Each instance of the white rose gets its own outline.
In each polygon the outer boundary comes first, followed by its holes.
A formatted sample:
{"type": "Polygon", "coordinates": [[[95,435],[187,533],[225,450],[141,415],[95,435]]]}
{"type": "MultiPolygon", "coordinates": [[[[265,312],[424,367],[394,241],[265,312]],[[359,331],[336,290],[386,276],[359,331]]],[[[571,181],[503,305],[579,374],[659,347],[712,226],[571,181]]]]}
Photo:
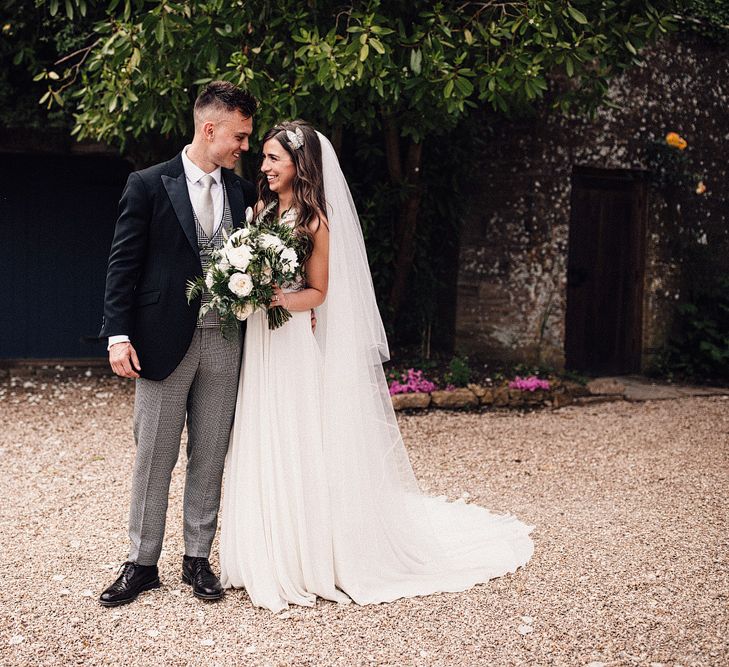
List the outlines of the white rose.
{"type": "Polygon", "coordinates": [[[280,238],[273,234],[265,233],[260,236],[259,240],[259,244],[264,248],[271,248],[280,249],[284,247],[282,242],[280,238]]]}
{"type": "Polygon", "coordinates": [[[208,289],[212,289],[214,283],[213,278],[213,271],[211,268],[207,273],[205,279],[205,283],[208,289]]]}
{"type": "Polygon", "coordinates": [[[245,211],[245,220],[247,224],[249,224],[253,221],[254,215],[252,207],[247,207],[245,211]]]}
{"type": "Polygon", "coordinates": [[[252,304],[240,305],[237,304],[233,306],[233,312],[235,316],[238,320],[242,321],[248,318],[255,310],[254,306],[252,304]]]}
{"type": "Polygon", "coordinates": [[[246,244],[235,247],[226,248],[226,256],[228,261],[236,268],[245,271],[250,263],[252,256],[251,250],[246,244]]]}
{"type": "Polygon", "coordinates": [[[289,248],[285,248],[281,253],[281,257],[284,263],[288,266],[289,270],[295,269],[299,264],[298,259],[296,253],[293,249],[289,248]]]}
{"type": "Polygon", "coordinates": [[[236,272],[229,278],[228,285],[229,289],[238,297],[245,297],[249,295],[253,288],[253,282],[250,275],[244,273],[236,272]]]}

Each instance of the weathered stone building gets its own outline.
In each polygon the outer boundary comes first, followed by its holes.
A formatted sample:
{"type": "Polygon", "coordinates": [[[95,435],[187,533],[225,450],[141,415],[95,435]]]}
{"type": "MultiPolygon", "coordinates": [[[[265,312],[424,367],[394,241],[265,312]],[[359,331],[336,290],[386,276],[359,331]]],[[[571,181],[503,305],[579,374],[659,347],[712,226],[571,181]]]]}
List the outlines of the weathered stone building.
{"type": "Polygon", "coordinates": [[[715,270],[729,270],[729,212],[727,170],[729,151],[729,53],[722,47],[702,39],[684,36],[665,41],[648,52],[644,63],[613,80],[608,97],[617,108],[603,107],[594,120],[546,114],[534,119],[502,123],[489,129],[494,138],[480,157],[479,173],[462,235],[457,292],[456,348],[490,359],[545,363],[596,372],[629,372],[648,369],[668,337],[685,282],[683,259],[691,248],[704,246],[715,270]],[[659,187],[650,148],[674,130],[686,139],[686,183],[659,187]],[[698,179],[704,179],[707,193],[696,194],[698,179]]]}

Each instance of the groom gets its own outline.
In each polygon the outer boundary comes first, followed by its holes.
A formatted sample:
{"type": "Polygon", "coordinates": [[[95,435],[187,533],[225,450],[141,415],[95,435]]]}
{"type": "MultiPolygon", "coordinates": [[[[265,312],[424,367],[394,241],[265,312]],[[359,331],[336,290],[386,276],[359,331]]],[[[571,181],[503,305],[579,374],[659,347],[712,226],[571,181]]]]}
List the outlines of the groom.
{"type": "Polygon", "coordinates": [[[108,338],[109,362],[116,375],[135,379],[134,434],[137,448],[133,474],[129,523],[130,551],[117,579],[100,595],[100,604],[109,607],[131,602],[142,592],[160,586],[157,564],[162,547],[171,474],[179,454],[181,434],[186,420],[188,432],[184,510],[184,553],[181,576],[199,599],[218,599],[224,595],[218,577],[212,572],[208,559],[216,529],[224,464],[234,412],[241,356],[242,336],[231,342],[222,336],[215,311],[209,311],[201,323],[197,321],[201,300],[188,304],[185,293],[187,281],[205,273],[212,252],[224,243],[224,233],[243,222],[245,208],[255,204],[255,187],[231,171],[242,152],[247,151],[257,104],[253,97],[227,81],[211,82],[197,98],[194,108],[194,139],[174,159],[131,174],[122,196],[108,264],[103,323],[100,336],[108,338]]]}

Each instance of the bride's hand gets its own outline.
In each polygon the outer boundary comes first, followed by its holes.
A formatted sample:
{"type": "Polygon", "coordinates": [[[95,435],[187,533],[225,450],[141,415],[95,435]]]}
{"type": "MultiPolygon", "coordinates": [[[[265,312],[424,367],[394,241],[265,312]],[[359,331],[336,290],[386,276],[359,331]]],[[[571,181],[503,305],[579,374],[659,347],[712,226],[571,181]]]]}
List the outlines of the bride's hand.
{"type": "Polygon", "coordinates": [[[271,303],[272,307],[280,306],[286,308],[287,308],[287,298],[286,293],[283,292],[279,286],[274,284],[273,286],[274,292],[271,303]]]}

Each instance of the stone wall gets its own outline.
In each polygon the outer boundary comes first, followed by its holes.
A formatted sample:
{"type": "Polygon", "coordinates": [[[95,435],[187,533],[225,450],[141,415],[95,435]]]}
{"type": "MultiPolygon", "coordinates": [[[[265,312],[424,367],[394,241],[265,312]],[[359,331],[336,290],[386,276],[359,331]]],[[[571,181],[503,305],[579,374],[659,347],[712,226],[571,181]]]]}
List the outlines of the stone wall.
{"type": "Polygon", "coordinates": [[[650,366],[652,355],[666,341],[681,294],[684,274],[682,263],[688,245],[705,245],[717,251],[711,255],[726,264],[729,253],[729,214],[727,164],[729,145],[729,54],[717,46],[694,38],[674,37],[649,51],[645,63],[613,80],[608,98],[619,108],[604,107],[594,120],[545,114],[537,118],[512,122],[501,121],[484,128],[484,135],[492,137],[482,150],[461,240],[456,313],[456,348],[489,359],[547,363],[561,368],[564,363],[566,271],[570,216],[571,177],[574,166],[608,169],[647,169],[647,146],[654,141],[662,141],[668,131],[676,131],[687,139],[691,170],[703,176],[709,191],[701,197],[688,189],[668,194],[649,187],[646,227],[646,259],[643,312],[643,367],[650,366]],[[680,232],[680,221],[690,232],[680,232]]]}

